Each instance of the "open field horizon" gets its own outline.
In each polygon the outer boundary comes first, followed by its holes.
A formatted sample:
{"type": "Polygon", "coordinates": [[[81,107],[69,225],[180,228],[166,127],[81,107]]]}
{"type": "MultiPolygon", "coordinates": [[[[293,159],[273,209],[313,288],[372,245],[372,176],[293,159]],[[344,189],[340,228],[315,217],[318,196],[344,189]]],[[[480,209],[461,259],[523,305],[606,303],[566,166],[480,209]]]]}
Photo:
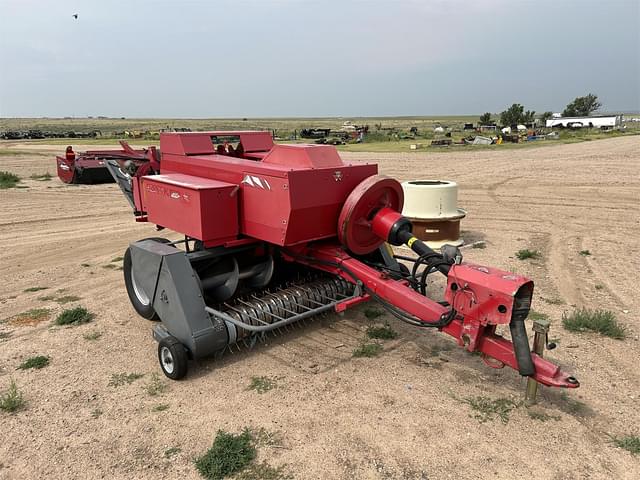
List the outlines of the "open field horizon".
{"type": "MultiPolygon", "coordinates": [[[[444,133],[435,133],[433,128],[441,126],[448,130],[451,140],[458,141],[477,132],[463,129],[465,123],[479,124],[479,116],[463,116],[343,117],[305,117],[179,119],[107,118],[0,118],[0,132],[37,130],[48,132],[68,134],[60,138],[1,140],[5,147],[22,149],[40,145],[80,145],[89,147],[99,145],[109,146],[117,145],[119,140],[125,140],[135,146],[158,145],[161,130],[187,129],[194,131],[233,130],[270,130],[278,142],[294,142],[313,143],[314,139],[299,137],[300,130],[315,128],[339,131],[346,121],[359,126],[368,125],[369,131],[362,142],[349,141],[344,145],[338,145],[339,151],[366,152],[396,152],[411,151],[411,145],[418,144],[422,147],[428,147],[432,140],[447,138],[444,133]],[[86,134],[98,132],[94,138],[73,138],[76,134],[86,134]],[[413,128],[417,129],[417,134],[410,133],[413,128]]],[[[602,131],[598,129],[561,129],[558,140],[511,143],[484,146],[452,145],[448,148],[418,148],[424,152],[442,151],[457,152],[468,149],[519,149],[546,146],[556,143],[571,143],[636,134],[640,134],[640,122],[626,121],[624,130],[602,131]]],[[[484,132],[480,134],[491,136],[493,132],[484,132]]],[[[495,115],[494,120],[498,120],[499,115],[495,115]]],[[[544,131],[552,130],[538,127],[544,131]]]]}

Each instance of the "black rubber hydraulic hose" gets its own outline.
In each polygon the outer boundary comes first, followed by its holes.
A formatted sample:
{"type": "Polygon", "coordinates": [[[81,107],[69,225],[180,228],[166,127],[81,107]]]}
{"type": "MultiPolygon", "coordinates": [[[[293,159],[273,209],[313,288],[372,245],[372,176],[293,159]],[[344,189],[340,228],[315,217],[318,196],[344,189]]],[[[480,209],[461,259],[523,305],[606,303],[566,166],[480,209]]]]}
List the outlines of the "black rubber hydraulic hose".
{"type": "MultiPolygon", "coordinates": [[[[397,232],[397,238],[402,244],[406,244],[408,246],[417,254],[422,257],[430,257],[442,260],[442,255],[436,252],[423,242],[412,235],[411,231],[405,230],[397,232]]],[[[435,268],[446,276],[448,275],[451,265],[441,261],[435,262],[434,263],[435,268]]],[[[426,264],[431,263],[427,261],[426,264]]]]}

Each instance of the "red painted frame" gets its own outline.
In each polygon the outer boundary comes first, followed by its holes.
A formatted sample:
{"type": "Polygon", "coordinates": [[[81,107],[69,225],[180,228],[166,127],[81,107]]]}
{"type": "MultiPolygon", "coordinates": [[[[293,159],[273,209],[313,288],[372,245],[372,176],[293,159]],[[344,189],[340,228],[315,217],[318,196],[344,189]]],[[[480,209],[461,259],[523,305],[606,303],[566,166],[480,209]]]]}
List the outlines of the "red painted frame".
{"type": "MultiPolygon", "coordinates": [[[[531,282],[528,278],[490,267],[462,263],[451,267],[448,277],[446,298],[459,314],[450,323],[439,330],[455,338],[458,344],[471,352],[480,352],[484,358],[490,358],[499,362],[500,368],[505,365],[514,369],[518,368],[512,342],[494,333],[497,324],[509,324],[514,294],[524,285],[531,282]],[[463,315],[465,299],[474,305],[473,309],[463,315]],[[465,286],[452,293],[453,284],[465,286]],[[500,304],[507,308],[502,312],[497,309],[500,304]]],[[[285,258],[342,277],[352,283],[354,274],[367,290],[415,317],[426,324],[438,322],[449,313],[449,308],[414,291],[403,281],[391,279],[387,274],[373,268],[350,256],[338,243],[320,243],[293,250],[285,258]]],[[[580,385],[573,377],[552,362],[532,353],[532,357],[536,371],[532,378],[545,386],[568,388],[576,388],[580,385]]]]}

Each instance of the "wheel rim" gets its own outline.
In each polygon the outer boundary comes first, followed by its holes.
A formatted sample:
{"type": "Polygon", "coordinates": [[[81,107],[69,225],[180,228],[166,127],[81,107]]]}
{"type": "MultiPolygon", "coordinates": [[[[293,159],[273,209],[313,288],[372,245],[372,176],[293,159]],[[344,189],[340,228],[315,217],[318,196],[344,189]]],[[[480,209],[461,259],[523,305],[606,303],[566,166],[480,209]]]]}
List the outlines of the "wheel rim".
{"type": "Polygon", "coordinates": [[[162,367],[168,374],[172,374],[174,370],[175,366],[173,356],[169,348],[165,347],[162,347],[160,353],[160,358],[162,367]]]}
{"type": "Polygon", "coordinates": [[[136,297],[139,302],[145,306],[148,306],[150,303],[150,299],[141,287],[137,284],[134,273],[133,269],[132,267],[130,274],[131,281],[134,292],[136,297]]]}

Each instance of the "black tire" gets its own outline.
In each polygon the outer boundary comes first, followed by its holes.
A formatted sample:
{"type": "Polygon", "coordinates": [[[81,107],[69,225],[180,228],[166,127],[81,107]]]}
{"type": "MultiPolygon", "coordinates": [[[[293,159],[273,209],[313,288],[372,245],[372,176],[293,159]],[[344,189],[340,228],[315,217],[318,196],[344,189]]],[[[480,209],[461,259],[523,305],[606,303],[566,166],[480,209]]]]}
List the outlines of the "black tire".
{"type": "Polygon", "coordinates": [[[161,340],[158,345],[158,358],[162,371],[167,377],[173,380],[179,380],[185,377],[188,367],[188,362],[187,353],[184,347],[175,337],[170,336],[161,340]]]}
{"type": "MultiPolygon", "coordinates": [[[[130,246],[125,252],[123,263],[124,280],[128,296],[133,307],[140,316],[148,320],[157,321],[158,317],[152,305],[151,299],[146,298],[144,292],[142,292],[136,287],[133,275],[133,271],[130,248],[130,246]]],[[[143,240],[153,240],[162,243],[170,243],[170,240],[164,238],[152,237],[143,240]]]]}

